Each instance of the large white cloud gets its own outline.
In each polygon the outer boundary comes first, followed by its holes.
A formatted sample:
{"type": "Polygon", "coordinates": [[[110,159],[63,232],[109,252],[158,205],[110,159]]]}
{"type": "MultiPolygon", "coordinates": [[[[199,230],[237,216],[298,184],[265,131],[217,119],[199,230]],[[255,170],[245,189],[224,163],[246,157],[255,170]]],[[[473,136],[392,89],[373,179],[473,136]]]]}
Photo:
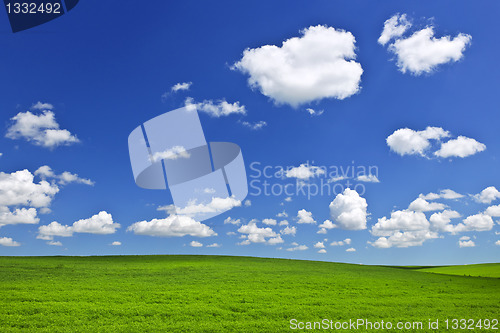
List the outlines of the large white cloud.
{"type": "Polygon", "coordinates": [[[23,139],[36,145],[52,148],[62,145],[68,145],[79,142],[78,138],[65,129],[60,129],[53,112],[49,110],[45,110],[39,114],[31,113],[30,111],[20,112],[15,116],[11,118],[12,124],[7,130],[6,137],[12,139],[23,139]]]}
{"type": "Polygon", "coordinates": [[[301,104],[327,98],[344,99],[360,91],[360,81],[363,70],[360,64],[354,60],[356,56],[355,39],[352,33],[325,26],[319,25],[307,28],[301,31],[302,36],[291,38],[283,42],[281,47],[274,45],[265,45],[257,48],[245,50],[241,59],[234,64],[233,68],[249,75],[248,83],[251,87],[259,89],[262,94],[269,97],[279,104],[285,103],[295,107],[301,104]]]}
{"type": "Polygon", "coordinates": [[[425,241],[429,239],[433,239],[438,237],[437,233],[426,230],[417,230],[415,231],[395,231],[391,233],[388,237],[380,237],[374,242],[369,242],[372,246],[380,248],[400,247],[401,248],[413,246],[421,246],[425,241]]]}
{"type": "Polygon", "coordinates": [[[35,208],[17,208],[12,211],[7,207],[3,206],[0,206],[0,227],[4,225],[11,224],[36,224],[39,222],[39,218],[37,216],[37,212],[35,208]]]}
{"type": "Polygon", "coordinates": [[[331,218],[339,228],[349,230],[359,230],[366,229],[367,213],[367,204],[366,199],[360,197],[356,191],[346,188],[343,193],[339,193],[333,201],[329,204],[331,218]]]}
{"type": "Polygon", "coordinates": [[[433,147],[432,143],[438,144],[440,148],[433,152],[432,156],[441,158],[456,157],[464,158],[486,150],[486,146],[474,139],[461,136],[455,139],[451,139],[443,143],[441,140],[451,136],[450,132],[438,127],[427,127],[425,130],[417,131],[407,128],[402,128],[395,131],[387,137],[386,142],[391,150],[402,156],[407,155],[419,155],[425,157],[429,157],[428,153],[433,147]]]}
{"type": "Polygon", "coordinates": [[[500,205],[495,205],[497,206],[491,206],[486,209],[485,214],[486,214],[492,217],[500,217],[500,205]]]}
{"type": "Polygon", "coordinates": [[[15,241],[11,238],[5,237],[1,237],[0,240],[0,245],[5,246],[12,247],[16,247],[21,245],[20,243],[15,241]]]}
{"type": "Polygon", "coordinates": [[[26,169],[10,173],[0,172],[0,206],[22,205],[34,207],[36,208],[49,206],[55,194],[59,192],[59,188],[55,185],[43,180],[38,183],[34,182],[34,175],[26,169]]]}
{"type": "Polygon", "coordinates": [[[397,14],[385,22],[383,31],[379,39],[379,43],[383,45],[387,44],[390,40],[395,39],[388,47],[388,50],[395,54],[397,58],[397,66],[402,73],[409,72],[414,75],[420,75],[426,73],[431,73],[440,65],[457,61],[461,59],[466,48],[471,42],[472,37],[467,34],[459,33],[456,37],[446,36],[437,39],[434,35],[434,27],[431,25],[414,33],[407,37],[403,36],[411,26],[405,15],[401,15],[397,14]]]}
{"type": "Polygon", "coordinates": [[[461,214],[456,211],[452,210],[445,210],[442,212],[437,212],[432,214],[429,219],[432,229],[438,231],[454,233],[455,229],[454,225],[450,224],[452,219],[460,218],[461,214]]]}
{"type": "Polygon", "coordinates": [[[453,228],[454,233],[462,232],[475,231],[488,231],[492,229],[494,225],[494,222],[491,216],[487,215],[483,213],[477,213],[479,214],[472,215],[463,220],[463,223],[460,223],[453,228]]]}
{"type": "Polygon", "coordinates": [[[126,231],[131,231],[139,235],[157,236],[166,237],[180,237],[188,235],[196,237],[203,237],[216,236],[217,234],[208,226],[193,219],[192,217],[179,215],[170,215],[166,218],[162,219],[154,219],[150,221],[143,221],[137,222],[128,227],[126,231]]]}
{"type": "Polygon", "coordinates": [[[424,213],[407,210],[393,211],[390,218],[385,217],[379,218],[377,223],[372,227],[371,232],[374,236],[388,236],[392,235],[396,231],[400,230],[407,231],[417,231],[428,230],[430,225],[424,213]]]}

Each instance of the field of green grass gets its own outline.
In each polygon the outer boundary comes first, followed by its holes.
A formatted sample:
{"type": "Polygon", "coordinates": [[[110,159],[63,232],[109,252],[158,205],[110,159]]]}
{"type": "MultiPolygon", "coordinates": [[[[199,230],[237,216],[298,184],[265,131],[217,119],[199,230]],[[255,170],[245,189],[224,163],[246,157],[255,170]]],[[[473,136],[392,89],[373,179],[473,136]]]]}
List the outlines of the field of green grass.
{"type": "Polygon", "coordinates": [[[433,267],[427,268],[419,269],[420,271],[441,274],[445,274],[467,276],[485,277],[500,278],[500,264],[476,264],[474,265],[468,265],[446,266],[433,267]]]}
{"type": "MultiPolygon", "coordinates": [[[[322,262],[242,257],[212,256],[104,256],[100,257],[0,257],[0,332],[263,332],[290,331],[290,319],[306,322],[327,319],[338,321],[361,318],[371,321],[422,321],[426,326],[429,318],[443,320],[447,318],[498,319],[500,312],[500,279],[494,278],[433,274],[415,268],[407,269],[322,262]]],[[[497,276],[500,264],[493,264],[487,268],[490,275],[497,276]]],[[[439,332],[449,331],[441,328],[439,332]]]]}

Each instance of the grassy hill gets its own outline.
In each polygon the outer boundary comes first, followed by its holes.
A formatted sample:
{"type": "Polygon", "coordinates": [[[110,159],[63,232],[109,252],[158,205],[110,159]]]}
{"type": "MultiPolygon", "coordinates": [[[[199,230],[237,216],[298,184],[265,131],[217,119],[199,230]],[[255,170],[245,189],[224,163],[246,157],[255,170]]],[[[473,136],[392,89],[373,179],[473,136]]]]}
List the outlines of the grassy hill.
{"type": "MultiPolygon", "coordinates": [[[[290,319],[306,322],[326,320],[338,321],[362,318],[368,321],[419,321],[428,326],[428,319],[441,320],[448,318],[497,319],[500,312],[500,279],[431,274],[422,269],[407,269],[322,262],[242,257],[210,256],[106,256],[102,257],[0,257],[0,332],[69,332],[148,331],[181,332],[271,332],[290,331],[290,319]]],[[[493,264],[492,269],[498,271],[500,265],[493,264]]],[[[441,328],[439,332],[449,331],[441,328]]]]}
{"type": "Polygon", "coordinates": [[[441,274],[468,276],[485,277],[500,278],[500,264],[475,264],[473,265],[464,265],[450,266],[428,267],[419,269],[419,271],[441,274]]]}

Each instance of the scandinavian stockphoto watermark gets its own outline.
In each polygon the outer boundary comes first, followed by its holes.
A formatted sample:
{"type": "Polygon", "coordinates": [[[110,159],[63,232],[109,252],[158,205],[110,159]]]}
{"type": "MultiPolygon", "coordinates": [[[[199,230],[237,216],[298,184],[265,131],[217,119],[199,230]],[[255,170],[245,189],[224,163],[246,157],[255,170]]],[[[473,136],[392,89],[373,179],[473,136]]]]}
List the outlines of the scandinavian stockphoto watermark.
{"type": "Polygon", "coordinates": [[[249,195],[254,196],[285,196],[289,197],[302,196],[308,198],[325,195],[329,196],[336,195],[343,192],[347,187],[355,190],[362,196],[366,191],[366,183],[373,182],[378,182],[379,172],[378,166],[374,165],[358,165],[353,161],[347,165],[339,165],[319,166],[309,162],[309,161],[299,166],[266,165],[258,161],[252,161],[249,166],[249,195]]]}

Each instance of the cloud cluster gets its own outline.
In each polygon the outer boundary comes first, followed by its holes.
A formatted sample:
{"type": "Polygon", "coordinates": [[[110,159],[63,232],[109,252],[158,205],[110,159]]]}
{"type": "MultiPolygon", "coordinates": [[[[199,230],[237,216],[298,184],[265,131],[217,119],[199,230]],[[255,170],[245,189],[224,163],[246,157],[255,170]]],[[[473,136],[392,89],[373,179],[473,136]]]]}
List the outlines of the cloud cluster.
{"type": "Polygon", "coordinates": [[[75,233],[85,233],[105,235],[115,233],[116,229],[120,227],[120,224],[113,222],[112,215],[103,210],[89,218],[79,220],[70,225],[63,225],[55,221],[54,221],[47,225],[39,226],[37,239],[52,240],[54,236],[63,237],[71,237],[75,233]]]}
{"type": "Polygon", "coordinates": [[[438,66],[448,63],[456,62],[463,58],[463,54],[468,45],[470,45],[472,37],[467,34],[459,33],[456,37],[446,36],[437,39],[434,35],[434,27],[430,25],[421,30],[415,31],[411,36],[404,36],[406,32],[410,29],[412,25],[408,20],[405,14],[397,14],[385,21],[383,30],[378,40],[381,45],[385,45],[389,43],[388,50],[396,55],[398,68],[403,73],[408,72],[416,76],[434,72],[438,66]]]}
{"type": "Polygon", "coordinates": [[[294,37],[284,41],[280,47],[275,45],[265,45],[257,48],[245,50],[241,59],[233,65],[233,69],[249,75],[248,83],[253,88],[259,89],[262,94],[272,99],[278,104],[288,104],[294,107],[306,103],[326,98],[344,99],[360,91],[360,83],[363,70],[360,64],[355,61],[356,55],[355,39],[352,33],[325,26],[319,25],[309,27],[301,31],[302,37],[294,37]]]}
{"type": "Polygon", "coordinates": [[[72,172],[65,171],[61,174],[55,174],[51,167],[44,165],[37,169],[34,173],[35,176],[39,176],[43,180],[47,179],[51,179],[56,180],[58,184],[62,185],[66,185],[72,183],[78,183],[92,186],[96,183],[89,179],[81,178],[76,174],[70,173],[72,172]]]}
{"type": "Polygon", "coordinates": [[[240,105],[240,102],[229,103],[224,99],[216,101],[210,100],[205,100],[202,102],[195,102],[193,98],[187,97],[185,101],[185,106],[188,108],[196,109],[199,111],[206,113],[212,117],[217,118],[234,114],[246,115],[246,109],[244,105],[240,105]]]}
{"type": "Polygon", "coordinates": [[[451,139],[443,143],[441,139],[448,138],[452,135],[441,127],[427,127],[425,130],[417,131],[407,128],[402,128],[395,131],[387,137],[386,142],[390,149],[401,156],[408,155],[418,155],[429,158],[428,152],[438,144],[439,149],[435,149],[431,156],[442,158],[455,157],[464,158],[486,150],[486,146],[474,139],[461,136],[455,139],[451,139]]]}
{"type": "Polygon", "coordinates": [[[242,225],[238,230],[239,233],[244,234],[241,236],[245,239],[238,245],[248,245],[252,243],[266,243],[272,245],[278,244],[284,242],[280,235],[275,232],[269,227],[261,228],[256,225],[256,223],[251,221],[246,225],[242,225]]]}
{"type": "MultiPolygon", "coordinates": [[[[65,129],[61,129],[55,118],[55,114],[50,110],[45,109],[42,111],[33,113],[29,111],[24,112],[20,112],[15,116],[11,118],[11,124],[9,127],[5,136],[10,139],[23,139],[36,145],[52,149],[58,146],[65,145],[70,145],[79,142],[78,138],[65,129]]],[[[39,102],[32,107],[39,109],[42,107],[52,106],[49,104],[43,104],[39,102]]]]}

